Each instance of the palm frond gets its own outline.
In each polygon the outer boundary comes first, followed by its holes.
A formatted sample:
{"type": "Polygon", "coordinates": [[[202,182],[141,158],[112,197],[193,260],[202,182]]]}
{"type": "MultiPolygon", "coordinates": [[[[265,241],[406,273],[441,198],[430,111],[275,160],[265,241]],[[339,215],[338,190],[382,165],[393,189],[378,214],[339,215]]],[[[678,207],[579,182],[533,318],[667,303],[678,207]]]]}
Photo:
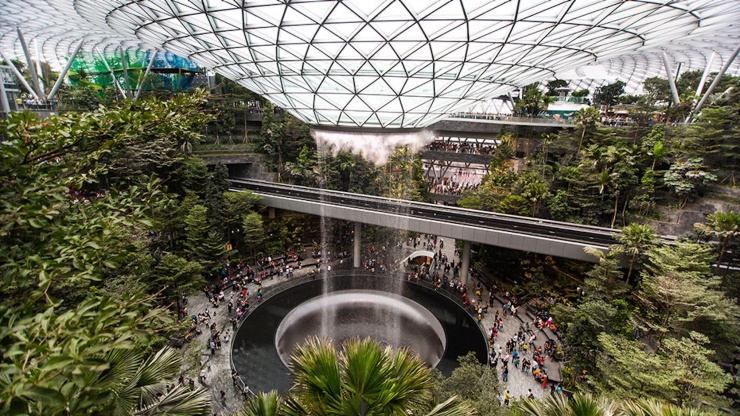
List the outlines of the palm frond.
{"type": "Polygon", "coordinates": [[[294,378],[294,388],[300,392],[302,403],[310,408],[328,407],[338,409],[342,399],[341,378],[336,349],[330,341],[311,338],[303,345],[299,345],[292,357],[290,368],[294,378]]]}
{"type": "Polygon", "coordinates": [[[457,396],[453,396],[444,402],[437,405],[428,413],[424,416],[470,416],[478,414],[473,407],[468,402],[459,400],[457,396]]]}
{"type": "Polygon", "coordinates": [[[258,393],[249,403],[243,413],[244,416],[277,416],[279,413],[282,406],[282,401],[276,391],[274,390],[266,393],[262,392],[258,393]]]}
{"type": "Polygon", "coordinates": [[[653,400],[640,399],[642,400],[626,402],[621,405],[621,415],[628,416],[698,416],[702,413],[693,409],[681,408],[671,404],[663,403],[653,400]]]}
{"type": "Polygon", "coordinates": [[[182,386],[178,386],[168,392],[160,396],[156,397],[156,401],[149,403],[132,414],[139,416],[151,416],[156,415],[183,416],[204,415],[211,414],[211,409],[210,392],[202,388],[197,388],[191,391],[188,387],[182,386]]]}

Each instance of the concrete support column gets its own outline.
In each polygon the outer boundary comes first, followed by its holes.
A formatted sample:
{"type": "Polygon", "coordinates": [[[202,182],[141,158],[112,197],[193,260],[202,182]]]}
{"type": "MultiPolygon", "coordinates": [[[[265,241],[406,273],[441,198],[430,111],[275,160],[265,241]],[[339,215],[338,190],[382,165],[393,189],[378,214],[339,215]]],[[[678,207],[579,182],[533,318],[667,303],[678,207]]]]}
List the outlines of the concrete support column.
{"type": "Polygon", "coordinates": [[[268,207],[268,218],[271,219],[275,219],[276,217],[276,211],[274,207],[268,207]]]}
{"type": "Polygon", "coordinates": [[[353,263],[353,267],[358,269],[361,265],[361,241],[362,227],[362,223],[356,222],[354,224],[354,242],[353,263]]]}
{"type": "Polygon", "coordinates": [[[469,275],[470,262],[471,242],[469,241],[463,241],[462,258],[462,264],[460,272],[460,279],[463,285],[468,285],[469,275]]]}
{"type": "Polygon", "coordinates": [[[0,119],[4,119],[9,115],[10,111],[9,101],[7,95],[5,87],[4,75],[0,70],[0,111],[1,115],[0,119]]]}

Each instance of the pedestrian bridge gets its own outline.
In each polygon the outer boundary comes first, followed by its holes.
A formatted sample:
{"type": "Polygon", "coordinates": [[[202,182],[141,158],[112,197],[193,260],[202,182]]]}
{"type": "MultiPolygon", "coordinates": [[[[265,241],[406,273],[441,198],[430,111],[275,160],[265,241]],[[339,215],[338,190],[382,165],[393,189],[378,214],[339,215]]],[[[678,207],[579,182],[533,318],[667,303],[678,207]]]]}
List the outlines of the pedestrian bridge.
{"type": "Polygon", "coordinates": [[[258,203],[270,207],[360,223],[399,229],[522,251],[595,263],[599,260],[584,251],[587,246],[603,251],[616,242],[613,237],[619,230],[482,211],[357,194],[245,179],[231,179],[231,190],[248,190],[260,196],[258,203]]]}

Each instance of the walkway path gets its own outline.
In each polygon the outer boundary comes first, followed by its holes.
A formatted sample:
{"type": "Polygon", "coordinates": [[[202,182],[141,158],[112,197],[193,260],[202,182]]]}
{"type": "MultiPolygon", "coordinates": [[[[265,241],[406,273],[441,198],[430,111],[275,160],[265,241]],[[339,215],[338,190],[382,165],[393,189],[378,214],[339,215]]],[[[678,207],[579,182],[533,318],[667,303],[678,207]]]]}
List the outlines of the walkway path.
{"type": "MultiPolygon", "coordinates": [[[[190,374],[195,374],[195,382],[203,385],[211,390],[214,414],[223,415],[231,414],[242,407],[244,400],[241,390],[234,386],[231,375],[231,365],[230,354],[233,332],[226,302],[222,302],[220,307],[216,308],[209,302],[205,293],[188,298],[188,315],[195,315],[208,309],[211,316],[211,324],[215,322],[222,334],[229,330],[231,331],[231,339],[212,355],[208,343],[210,331],[201,323],[202,334],[195,337],[193,341],[199,342],[202,347],[201,370],[191,371],[190,374]],[[204,383],[197,379],[199,375],[204,375],[204,383]],[[227,394],[221,399],[221,390],[227,394]]],[[[540,384],[535,381],[531,373],[524,373],[509,363],[509,382],[502,383],[502,393],[509,391],[512,399],[528,395],[530,388],[535,397],[544,397],[549,390],[543,390],[540,384]]],[[[503,317],[503,329],[499,333],[495,346],[504,348],[507,340],[515,336],[521,323],[520,318],[509,316],[503,317]]],[[[493,324],[496,309],[501,316],[503,314],[501,299],[495,299],[494,308],[490,308],[481,321],[481,329],[486,335],[493,324]]],[[[285,277],[276,277],[262,282],[263,290],[267,292],[268,287],[286,281],[285,277]]],[[[443,250],[450,259],[460,260],[454,256],[454,241],[447,240],[443,250]]],[[[305,276],[309,268],[305,267],[301,270],[294,269],[294,279],[305,276]]],[[[250,283],[248,288],[253,302],[257,289],[257,285],[250,283]]],[[[540,347],[546,338],[540,332],[536,344],[540,347]]],[[[227,302],[232,293],[232,289],[224,291],[227,302]]],[[[475,299],[473,284],[468,294],[475,299]]],[[[413,250],[404,244],[404,249],[410,254],[413,250]]],[[[484,290],[482,298],[487,300],[488,292],[484,290]]],[[[310,258],[310,253],[306,253],[305,258],[310,258]]],[[[544,365],[548,367],[549,358],[544,365]]],[[[238,296],[234,291],[234,299],[238,296]]],[[[191,344],[187,344],[182,348],[186,348],[191,344]]],[[[531,351],[527,356],[531,359],[531,351]]]]}

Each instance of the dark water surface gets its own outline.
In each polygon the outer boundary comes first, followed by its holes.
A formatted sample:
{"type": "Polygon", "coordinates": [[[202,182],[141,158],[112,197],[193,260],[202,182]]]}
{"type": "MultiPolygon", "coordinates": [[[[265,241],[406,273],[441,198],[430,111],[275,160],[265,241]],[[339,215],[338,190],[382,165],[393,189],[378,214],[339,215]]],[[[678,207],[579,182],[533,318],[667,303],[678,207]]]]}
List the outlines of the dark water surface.
{"type": "MultiPolygon", "coordinates": [[[[302,303],[324,294],[324,280],[316,279],[284,290],[267,299],[257,306],[241,325],[235,335],[233,342],[232,359],[237,370],[253,391],[267,391],[273,389],[284,392],[290,388],[291,383],[288,370],[281,360],[275,345],[276,332],[283,319],[296,307],[302,303]]],[[[444,330],[447,345],[437,367],[444,375],[449,375],[457,365],[456,358],[473,350],[481,362],[485,362],[487,355],[486,340],[475,320],[454,301],[428,287],[405,281],[400,294],[423,306],[435,316],[444,330]]],[[[387,277],[376,275],[330,276],[329,287],[334,287],[334,292],[348,290],[369,290],[386,291],[386,288],[398,286],[398,282],[387,277]]],[[[358,324],[356,336],[363,337],[369,334],[358,324]]],[[[387,325],[394,325],[398,320],[390,319],[387,325]]]]}

